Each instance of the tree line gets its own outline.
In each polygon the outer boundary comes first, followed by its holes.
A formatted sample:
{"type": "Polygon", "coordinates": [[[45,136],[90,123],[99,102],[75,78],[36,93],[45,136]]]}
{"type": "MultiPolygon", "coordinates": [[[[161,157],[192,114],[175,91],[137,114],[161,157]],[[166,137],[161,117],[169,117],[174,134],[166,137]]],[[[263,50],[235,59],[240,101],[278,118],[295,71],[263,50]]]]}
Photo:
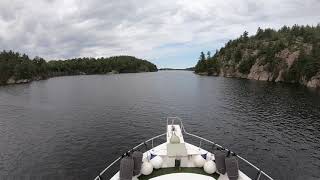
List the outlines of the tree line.
{"type": "Polygon", "coordinates": [[[254,36],[249,36],[247,30],[237,39],[228,41],[225,45],[212,56],[211,56],[209,51],[206,55],[202,52],[195,67],[195,73],[219,74],[221,70],[233,68],[244,74],[249,74],[252,66],[256,63],[266,66],[266,71],[273,72],[276,76],[280,70],[284,70],[285,78],[286,81],[299,81],[299,79],[304,78],[308,80],[320,72],[320,23],[316,26],[303,26],[295,25],[291,27],[284,26],[278,30],[270,29],[271,28],[263,29],[259,28],[254,36]],[[298,52],[298,57],[290,67],[281,58],[279,53],[284,50],[287,50],[290,55],[294,52],[298,52]]]}
{"type": "Polygon", "coordinates": [[[17,80],[24,79],[43,79],[54,76],[68,75],[91,74],[104,74],[112,72],[123,73],[150,72],[157,71],[157,66],[148,61],[144,60],[131,56],[121,56],[94,58],[85,57],[83,58],[78,58],[63,60],[52,60],[47,62],[46,60],[40,57],[31,58],[25,54],[20,54],[19,52],[15,52],[11,51],[4,51],[0,52],[0,85],[7,84],[8,80],[11,79],[17,80]]]}

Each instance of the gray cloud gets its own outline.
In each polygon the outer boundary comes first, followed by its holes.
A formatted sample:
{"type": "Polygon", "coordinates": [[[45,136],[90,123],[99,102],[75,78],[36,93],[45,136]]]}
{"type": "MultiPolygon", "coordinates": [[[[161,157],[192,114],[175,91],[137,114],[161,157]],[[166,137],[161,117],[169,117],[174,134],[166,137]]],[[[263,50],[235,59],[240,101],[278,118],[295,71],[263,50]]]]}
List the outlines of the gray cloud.
{"type": "Polygon", "coordinates": [[[110,0],[106,1],[100,0],[70,0],[66,1],[58,0],[34,0],[30,1],[20,0],[0,0],[0,49],[11,49],[27,53],[32,56],[39,55],[48,59],[67,58],[82,56],[108,56],[122,54],[128,54],[153,59],[170,57],[175,53],[183,53],[191,47],[195,46],[200,47],[212,44],[212,48],[221,46],[223,40],[233,39],[246,30],[252,35],[259,26],[277,28],[283,25],[304,24],[316,25],[320,18],[320,0],[270,0],[266,1],[260,0],[240,0],[236,1],[228,0],[175,0],[164,0],[160,1],[152,0],[110,0]],[[186,44],[187,47],[176,46],[168,48],[162,48],[171,44],[186,44]]]}

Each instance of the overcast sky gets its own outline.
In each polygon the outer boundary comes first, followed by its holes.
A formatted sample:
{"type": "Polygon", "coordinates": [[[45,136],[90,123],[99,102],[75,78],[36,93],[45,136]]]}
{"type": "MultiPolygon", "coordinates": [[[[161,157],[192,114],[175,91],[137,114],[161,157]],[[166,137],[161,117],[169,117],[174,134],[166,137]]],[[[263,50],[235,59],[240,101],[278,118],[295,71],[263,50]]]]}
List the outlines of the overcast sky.
{"type": "Polygon", "coordinates": [[[84,56],[94,57],[120,55],[131,55],[150,60],[160,67],[187,67],[194,66],[201,51],[214,50],[222,46],[229,40],[237,37],[247,30],[252,36],[258,27],[267,28],[267,27],[278,28],[284,25],[303,24],[315,25],[320,22],[320,0],[63,0],[0,0],[0,49],[13,50],[28,54],[32,57],[39,56],[49,59],[70,58],[84,56]]]}

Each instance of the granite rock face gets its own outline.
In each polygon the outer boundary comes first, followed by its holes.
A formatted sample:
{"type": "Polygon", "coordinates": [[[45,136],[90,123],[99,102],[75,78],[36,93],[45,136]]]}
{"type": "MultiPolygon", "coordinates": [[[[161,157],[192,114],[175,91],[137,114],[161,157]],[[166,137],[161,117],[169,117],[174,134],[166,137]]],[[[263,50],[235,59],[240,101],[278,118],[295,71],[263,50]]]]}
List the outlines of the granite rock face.
{"type": "Polygon", "coordinates": [[[272,81],[273,75],[273,74],[265,70],[265,66],[264,65],[260,65],[257,63],[255,63],[250,70],[250,73],[248,75],[248,79],[251,79],[263,81],[272,81]]]}
{"type": "MultiPolygon", "coordinates": [[[[270,64],[266,63],[266,64],[261,63],[262,59],[256,59],[250,70],[248,74],[241,73],[239,70],[239,65],[235,65],[231,66],[229,65],[220,67],[220,73],[212,73],[211,75],[217,76],[230,77],[242,78],[247,79],[263,81],[278,82],[299,83],[308,87],[313,88],[320,88],[320,72],[309,80],[304,77],[294,80],[287,80],[286,77],[291,66],[298,60],[300,51],[291,51],[286,48],[278,53],[275,57],[277,62],[273,68],[270,68],[270,64]]],[[[207,75],[206,73],[202,73],[202,75],[207,75]]]]}
{"type": "Polygon", "coordinates": [[[207,51],[207,57],[204,52],[200,52],[199,60],[194,69],[196,73],[211,72],[207,75],[217,75],[225,77],[232,77],[263,81],[291,83],[297,83],[312,88],[317,88],[320,90],[319,80],[320,76],[320,41],[319,37],[320,31],[320,24],[316,26],[303,26],[295,25],[291,27],[284,26],[278,30],[268,28],[264,29],[259,28],[255,34],[249,36],[247,31],[234,40],[230,40],[222,47],[213,54],[207,51]]]}
{"type": "Polygon", "coordinates": [[[318,75],[312,77],[307,83],[306,86],[312,88],[320,88],[320,73],[316,74],[318,75]]]}
{"type": "Polygon", "coordinates": [[[13,76],[9,78],[6,83],[8,85],[15,84],[19,84],[28,83],[34,80],[40,80],[44,78],[35,77],[37,78],[31,79],[17,79],[13,76]]]}

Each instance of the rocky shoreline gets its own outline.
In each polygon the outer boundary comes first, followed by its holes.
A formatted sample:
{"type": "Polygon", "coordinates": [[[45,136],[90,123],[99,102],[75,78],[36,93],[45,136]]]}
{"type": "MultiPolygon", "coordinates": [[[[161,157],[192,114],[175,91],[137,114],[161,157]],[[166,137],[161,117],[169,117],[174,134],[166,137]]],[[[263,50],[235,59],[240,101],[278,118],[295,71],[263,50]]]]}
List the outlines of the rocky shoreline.
{"type": "Polygon", "coordinates": [[[219,50],[212,56],[209,50],[206,56],[202,51],[198,62],[195,68],[195,73],[202,75],[209,75],[241,78],[264,81],[274,82],[297,83],[312,88],[320,89],[320,40],[318,35],[320,32],[320,25],[316,26],[301,26],[295,25],[291,27],[283,26],[280,30],[266,29],[258,29],[256,34],[251,36],[245,31],[239,38],[229,41],[219,50]]]}
{"type": "Polygon", "coordinates": [[[6,84],[0,84],[1,85],[3,86],[8,85],[20,84],[24,84],[29,83],[33,81],[37,81],[46,79],[48,78],[40,77],[35,77],[31,79],[15,79],[15,77],[11,77],[7,80],[6,84]]]}
{"type": "Polygon", "coordinates": [[[251,68],[249,74],[244,74],[239,72],[239,70],[234,68],[220,69],[220,71],[219,76],[228,77],[244,78],[247,79],[263,81],[275,82],[294,83],[298,83],[302,85],[306,86],[310,88],[320,88],[320,72],[319,72],[314,76],[307,80],[307,78],[303,76],[299,79],[297,80],[293,80],[289,81],[285,79],[287,73],[294,62],[298,59],[299,55],[299,51],[294,51],[296,52],[291,53],[286,49],[285,49],[278,54],[279,61],[282,61],[281,63],[285,64],[285,66],[280,66],[278,67],[279,71],[275,72],[271,72],[265,69],[268,69],[269,64],[261,65],[261,63],[258,59],[256,62],[251,68]]]}
{"type": "MultiPolygon", "coordinates": [[[[86,75],[98,75],[96,74],[89,74],[82,72],[81,72],[74,74],[58,73],[54,73],[49,75],[50,76],[42,77],[40,76],[34,77],[30,79],[17,79],[13,76],[8,79],[5,84],[0,84],[0,86],[12,85],[19,84],[23,84],[30,83],[34,81],[46,80],[47,79],[55,77],[64,76],[69,76],[86,75]]],[[[117,74],[121,74],[118,71],[114,70],[111,71],[111,72],[104,74],[106,75],[117,74]]]]}
{"type": "Polygon", "coordinates": [[[267,65],[259,65],[259,63],[255,63],[251,68],[249,74],[244,74],[240,72],[236,69],[232,67],[220,69],[220,73],[216,73],[208,74],[208,72],[203,72],[195,73],[199,75],[210,76],[218,76],[232,78],[239,78],[253,80],[266,81],[273,82],[294,83],[298,83],[302,85],[307,87],[312,88],[320,89],[320,73],[310,78],[312,79],[308,80],[305,80],[307,79],[302,77],[302,78],[297,81],[286,81],[284,77],[286,72],[286,70],[285,69],[281,70],[276,74],[265,70],[266,66],[267,65]]]}

